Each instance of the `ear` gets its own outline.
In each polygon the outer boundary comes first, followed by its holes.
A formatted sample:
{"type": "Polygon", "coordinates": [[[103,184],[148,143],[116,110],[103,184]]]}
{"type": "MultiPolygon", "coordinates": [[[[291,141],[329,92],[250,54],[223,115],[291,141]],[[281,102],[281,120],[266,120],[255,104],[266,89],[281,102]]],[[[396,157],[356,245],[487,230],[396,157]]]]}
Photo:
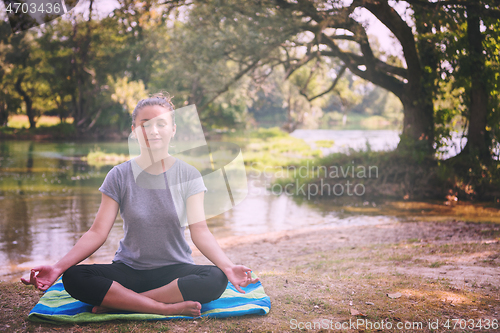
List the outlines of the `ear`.
{"type": "Polygon", "coordinates": [[[134,125],[131,125],[131,138],[135,138],[135,129],[134,125]]]}
{"type": "Polygon", "coordinates": [[[174,124],[173,128],[172,139],[175,135],[176,131],[176,124],[174,124]]]}

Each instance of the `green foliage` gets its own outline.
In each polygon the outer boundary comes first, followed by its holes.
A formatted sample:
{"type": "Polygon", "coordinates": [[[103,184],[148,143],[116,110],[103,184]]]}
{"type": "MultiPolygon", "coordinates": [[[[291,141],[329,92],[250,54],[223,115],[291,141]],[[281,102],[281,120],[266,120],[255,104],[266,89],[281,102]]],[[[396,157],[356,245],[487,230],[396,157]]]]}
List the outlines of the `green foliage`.
{"type": "Polygon", "coordinates": [[[498,190],[500,187],[500,167],[498,163],[486,164],[476,157],[472,162],[471,157],[466,155],[459,155],[455,157],[439,163],[440,179],[446,179],[451,185],[449,188],[450,193],[455,195],[461,200],[497,200],[500,196],[498,190]]]}
{"type": "Polygon", "coordinates": [[[207,105],[207,106],[200,115],[200,119],[205,128],[212,129],[236,129],[245,128],[245,122],[247,114],[246,98],[241,93],[241,91],[230,90],[230,91],[220,96],[212,102],[207,105]]]}
{"type": "Polygon", "coordinates": [[[260,128],[255,131],[250,132],[250,137],[255,138],[263,139],[276,138],[290,138],[289,134],[281,130],[281,129],[277,127],[274,127],[270,128],[260,128]]]}
{"type": "MultiPolygon", "coordinates": [[[[488,149],[492,153],[492,149],[500,143],[499,130],[499,123],[500,119],[498,109],[500,104],[499,93],[499,74],[500,66],[499,55],[500,25],[497,19],[490,15],[489,11],[494,11],[496,7],[490,0],[481,0],[476,3],[477,7],[473,6],[446,7],[439,11],[441,30],[437,35],[442,50],[439,70],[440,82],[436,105],[436,139],[439,147],[451,136],[451,132],[461,130],[468,132],[475,131],[469,128],[470,120],[482,116],[472,113],[476,110],[471,99],[472,88],[478,88],[477,83],[473,84],[473,76],[480,76],[480,81],[487,96],[488,100],[486,121],[482,130],[488,149]],[[469,42],[468,17],[474,14],[475,9],[482,8],[479,19],[483,28],[475,38],[482,39],[480,55],[476,55],[469,42]]],[[[474,162],[472,157],[469,162],[474,162]]],[[[472,155],[472,151],[467,153],[472,155]]]]}
{"type": "MultiPolygon", "coordinates": [[[[342,10],[328,11],[320,18],[315,12],[324,10],[323,3],[288,2],[286,6],[279,6],[273,1],[247,1],[244,6],[236,0],[195,2],[187,6],[182,2],[141,1],[120,1],[116,10],[102,18],[85,14],[73,12],[38,29],[15,35],[7,33],[11,29],[4,21],[0,26],[0,125],[5,126],[9,114],[26,113],[31,102],[33,108],[30,120],[36,121],[41,114],[56,115],[61,119],[74,118],[74,131],[81,135],[103,136],[109,132],[125,135],[130,125],[130,113],[138,99],[160,90],[169,90],[177,107],[195,103],[206,130],[248,129],[253,126],[281,126],[290,132],[297,128],[309,128],[343,126],[343,118],[347,115],[347,126],[370,128],[401,126],[403,105],[397,96],[416,97],[421,92],[429,92],[405,105],[418,105],[413,118],[407,118],[406,128],[423,117],[425,105],[434,104],[434,138],[420,137],[404,134],[400,150],[420,150],[411,157],[419,161],[430,153],[423,141],[436,140],[435,148],[444,148],[453,132],[464,130],[471,116],[469,108],[473,61],[467,39],[467,5],[443,5],[429,11],[425,1],[409,3],[414,12],[407,23],[415,25],[416,49],[422,69],[420,81],[411,83],[415,89],[395,95],[388,81],[406,86],[409,73],[401,57],[384,54],[376,37],[366,35],[366,30],[355,21],[342,22],[342,10]],[[371,78],[361,68],[369,65],[365,56],[368,48],[379,61],[375,76],[371,78]],[[343,52],[360,65],[343,73],[341,67],[352,62],[338,56],[343,52]],[[341,72],[341,77],[334,88],[327,90],[341,72]],[[321,39],[315,29],[319,26],[326,35],[321,39]],[[335,44],[324,43],[328,35],[335,44]],[[336,44],[341,52],[334,52],[336,44]],[[20,89],[15,89],[18,79],[20,89]]],[[[484,10],[481,15],[485,69],[482,75],[488,91],[488,114],[485,129],[489,139],[488,145],[491,151],[499,141],[500,125],[500,74],[499,55],[500,25],[496,19],[487,15],[495,7],[491,0],[481,0],[476,3],[484,10]]],[[[388,6],[385,14],[393,13],[388,6]]],[[[360,7],[369,3],[359,2],[360,7]]]]}
{"type": "Polygon", "coordinates": [[[303,159],[315,158],[323,155],[319,149],[313,150],[304,140],[293,137],[276,127],[267,129],[263,128],[256,130],[228,134],[223,136],[223,141],[227,141],[238,144],[242,149],[245,165],[251,168],[252,171],[289,165],[303,159]]]}
{"type": "MultiPolygon", "coordinates": [[[[445,197],[447,186],[451,186],[447,179],[438,179],[438,168],[431,160],[414,160],[411,155],[401,153],[397,151],[391,152],[355,151],[351,150],[349,154],[336,153],[323,157],[319,157],[312,159],[304,159],[288,165],[286,169],[292,171],[285,173],[284,177],[278,177],[273,181],[283,187],[288,184],[294,188],[307,188],[316,186],[324,190],[305,194],[312,197],[322,197],[339,198],[340,196],[361,199],[368,198],[372,200],[383,198],[414,199],[445,197]],[[353,196],[353,189],[356,185],[360,186],[357,191],[363,188],[363,198],[353,196]],[[344,190],[341,195],[336,195],[331,188],[341,185],[344,190]],[[350,187],[350,196],[347,192],[348,182],[350,187]],[[293,172],[294,170],[302,170],[302,172],[293,172]]],[[[291,192],[299,195],[304,194],[293,189],[291,192]]],[[[335,190],[339,194],[340,187],[335,190]]]]}
{"type": "Polygon", "coordinates": [[[316,147],[321,148],[329,148],[333,146],[334,145],[334,141],[332,140],[316,140],[315,143],[316,147]]]}
{"type": "Polygon", "coordinates": [[[97,167],[101,167],[107,165],[116,165],[123,162],[129,160],[129,156],[124,154],[107,153],[96,146],[95,148],[90,151],[87,155],[85,159],[90,166],[97,167]]]}
{"type": "Polygon", "coordinates": [[[35,133],[46,134],[48,134],[54,137],[59,138],[71,137],[75,132],[75,128],[73,124],[69,123],[59,123],[59,124],[48,126],[44,126],[42,125],[37,127],[35,133]]]}
{"type": "Polygon", "coordinates": [[[118,78],[115,80],[112,76],[108,76],[109,87],[110,86],[111,99],[123,107],[124,111],[131,115],[136,106],[138,101],[144,98],[148,97],[147,91],[144,84],[142,80],[136,81],[129,81],[128,77],[118,78]]]}
{"type": "MultiPolygon", "coordinates": [[[[0,128],[0,135],[6,138],[17,139],[30,139],[34,138],[47,139],[71,139],[75,138],[75,128],[73,124],[69,123],[59,123],[55,125],[39,125],[35,128],[28,128],[28,122],[23,122],[21,127],[9,127],[5,126],[0,128]]],[[[18,123],[13,125],[19,125],[18,123]]]]}

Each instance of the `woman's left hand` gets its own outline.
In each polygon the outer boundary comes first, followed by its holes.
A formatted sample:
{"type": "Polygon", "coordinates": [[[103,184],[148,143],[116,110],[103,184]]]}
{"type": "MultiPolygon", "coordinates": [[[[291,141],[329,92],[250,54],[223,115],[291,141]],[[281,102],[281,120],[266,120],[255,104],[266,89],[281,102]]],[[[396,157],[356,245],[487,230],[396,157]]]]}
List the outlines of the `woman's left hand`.
{"type": "Polygon", "coordinates": [[[240,287],[246,287],[247,285],[255,283],[259,281],[259,278],[252,278],[251,273],[251,269],[242,265],[235,265],[225,271],[225,273],[228,279],[240,293],[246,293],[240,287]]]}

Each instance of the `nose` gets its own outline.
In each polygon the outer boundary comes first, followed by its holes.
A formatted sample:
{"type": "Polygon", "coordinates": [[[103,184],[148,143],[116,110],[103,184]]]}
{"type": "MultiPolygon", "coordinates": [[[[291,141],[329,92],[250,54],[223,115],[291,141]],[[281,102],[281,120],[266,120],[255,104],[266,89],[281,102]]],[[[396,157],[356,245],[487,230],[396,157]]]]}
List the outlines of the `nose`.
{"type": "Polygon", "coordinates": [[[155,124],[154,124],[150,126],[149,133],[152,134],[157,134],[159,133],[158,128],[155,124]]]}

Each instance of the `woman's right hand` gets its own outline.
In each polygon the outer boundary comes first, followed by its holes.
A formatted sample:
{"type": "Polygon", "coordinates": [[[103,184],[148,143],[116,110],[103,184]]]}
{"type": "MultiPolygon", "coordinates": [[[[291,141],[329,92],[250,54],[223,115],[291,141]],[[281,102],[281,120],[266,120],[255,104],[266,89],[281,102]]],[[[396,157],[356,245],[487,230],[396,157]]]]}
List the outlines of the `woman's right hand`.
{"type": "Polygon", "coordinates": [[[47,265],[39,266],[32,269],[30,274],[29,279],[22,277],[21,280],[25,285],[34,285],[38,289],[44,291],[48,289],[58,278],[62,273],[57,269],[53,266],[47,265]]]}
{"type": "Polygon", "coordinates": [[[60,260],[54,265],[45,265],[36,267],[32,269],[29,277],[21,278],[22,282],[27,285],[33,285],[38,289],[44,291],[48,289],[58,278],[68,268],[79,263],[87,258],[97,250],[105,241],[113,225],[119,210],[119,204],[110,197],[103,193],[101,203],[92,227],[86,232],[69,252],[60,260]]]}

